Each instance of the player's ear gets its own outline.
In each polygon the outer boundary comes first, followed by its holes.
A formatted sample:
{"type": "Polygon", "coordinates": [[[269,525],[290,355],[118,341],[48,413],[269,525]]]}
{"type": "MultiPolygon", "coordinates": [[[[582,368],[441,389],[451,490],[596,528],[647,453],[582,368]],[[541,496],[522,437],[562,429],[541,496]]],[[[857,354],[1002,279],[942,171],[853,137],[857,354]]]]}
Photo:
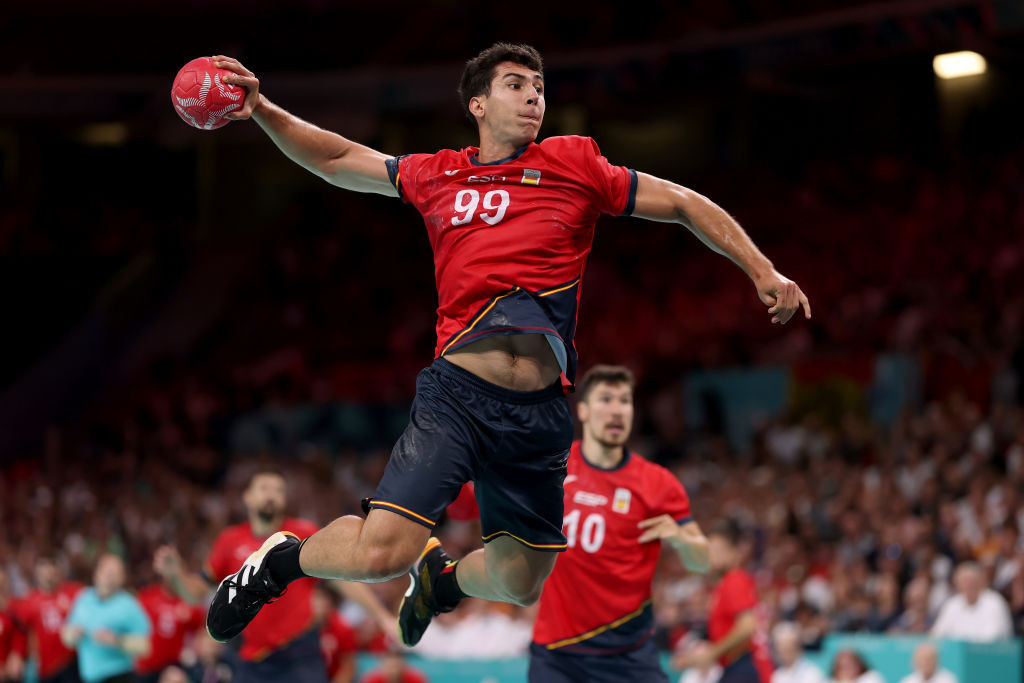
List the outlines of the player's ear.
{"type": "Polygon", "coordinates": [[[586,422],[589,418],[589,407],[586,402],[581,400],[577,404],[577,418],[581,423],[586,422]]]}
{"type": "Polygon", "coordinates": [[[480,119],[484,116],[486,109],[486,95],[479,95],[471,98],[468,104],[469,111],[475,118],[480,119]]]}

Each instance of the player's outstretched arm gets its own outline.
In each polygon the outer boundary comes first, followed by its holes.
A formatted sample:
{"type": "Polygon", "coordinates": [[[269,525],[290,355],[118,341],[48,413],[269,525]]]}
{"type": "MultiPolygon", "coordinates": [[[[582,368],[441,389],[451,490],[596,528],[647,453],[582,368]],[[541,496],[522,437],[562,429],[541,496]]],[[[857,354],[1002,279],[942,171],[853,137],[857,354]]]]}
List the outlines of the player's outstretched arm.
{"type": "Polygon", "coordinates": [[[233,75],[225,77],[224,81],[244,88],[247,93],[242,109],[227,114],[228,119],[243,120],[252,117],[284,153],[293,161],[332,184],[355,191],[368,192],[397,197],[398,193],[389,179],[385,164],[387,155],[318,127],[293,115],[271,102],[259,92],[259,79],[236,59],[223,56],[213,56],[213,62],[216,67],[232,71],[233,75]]]}
{"type": "Polygon", "coordinates": [[[712,250],[727,257],[739,266],[752,279],[760,298],[769,308],[772,323],[787,323],[801,306],[807,319],[811,318],[811,308],[807,298],[796,283],[780,274],[735,220],[716,204],[700,194],[671,182],[643,173],[638,173],[637,194],[633,216],[661,222],[675,222],[684,225],[712,250]]]}

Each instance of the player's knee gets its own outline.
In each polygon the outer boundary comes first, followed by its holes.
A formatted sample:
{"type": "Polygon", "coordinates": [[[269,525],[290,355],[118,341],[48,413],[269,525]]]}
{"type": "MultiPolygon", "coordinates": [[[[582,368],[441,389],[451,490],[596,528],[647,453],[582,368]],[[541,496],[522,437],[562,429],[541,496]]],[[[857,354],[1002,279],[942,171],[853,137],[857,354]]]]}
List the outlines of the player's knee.
{"type": "Polygon", "coordinates": [[[408,571],[415,558],[409,559],[395,549],[384,546],[374,546],[362,550],[362,572],[366,580],[383,581],[397,577],[408,571]]]}
{"type": "Polygon", "coordinates": [[[535,604],[540,598],[544,582],[543,578],[539,580],[533,577],[513,577],[506,580],[504,588],[509,602],[516,605],[526,607],[535,604]]]}

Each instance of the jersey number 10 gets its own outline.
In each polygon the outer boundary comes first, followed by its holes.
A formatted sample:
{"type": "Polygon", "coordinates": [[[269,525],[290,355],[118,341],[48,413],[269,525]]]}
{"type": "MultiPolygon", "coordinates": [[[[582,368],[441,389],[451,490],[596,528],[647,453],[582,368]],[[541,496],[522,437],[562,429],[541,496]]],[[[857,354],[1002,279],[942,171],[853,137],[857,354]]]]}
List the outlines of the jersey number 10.
{"type": "Polygon", "coordinates": [[[582,525],[582,529],[578,529],[581,515],[580,510],[575,509],[563,518],[563,531],[567,539],[568,548],[575,548],[578,537],[582,549],[589,553],[596,553],[602,545],[605,537],[605,518],[600,513],[592,513],[585,518],[582,525]]]}
{"type": "MultiPolygon", "coordinates": [[[[480,219],[492,226],[503,220],[510,203],[510,198],[507,190],[501,189],[490,191],[483,195],[482,205],[485,210],[479,214],[480,219]]],[[[452,226],[464,225],[472,220],[481,202],[480,193],[474,189],[464,189],[457,193],[455,199],[454,210],[457,215],[453,217],[451,222],[452,226]]]]}

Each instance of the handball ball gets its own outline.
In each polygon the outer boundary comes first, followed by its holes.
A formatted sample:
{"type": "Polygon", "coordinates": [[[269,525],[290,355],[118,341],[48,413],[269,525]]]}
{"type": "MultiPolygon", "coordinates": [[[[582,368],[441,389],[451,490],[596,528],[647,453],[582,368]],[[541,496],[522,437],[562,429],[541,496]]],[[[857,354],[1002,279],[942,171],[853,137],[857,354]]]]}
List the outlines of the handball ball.
{"type": "Polygon", "coordinates": [[[174,80],[171,91],[172,104],[181,119],[192,126],[202,130],[212,130],[222,127],[231,120],[223,117],[228,113],[242,108],[246,93],[243,88],[225,83],[222,79],[233,72],[215,67],[211,57],[200,57],[189,62],[179,70],[174,80]]]}

